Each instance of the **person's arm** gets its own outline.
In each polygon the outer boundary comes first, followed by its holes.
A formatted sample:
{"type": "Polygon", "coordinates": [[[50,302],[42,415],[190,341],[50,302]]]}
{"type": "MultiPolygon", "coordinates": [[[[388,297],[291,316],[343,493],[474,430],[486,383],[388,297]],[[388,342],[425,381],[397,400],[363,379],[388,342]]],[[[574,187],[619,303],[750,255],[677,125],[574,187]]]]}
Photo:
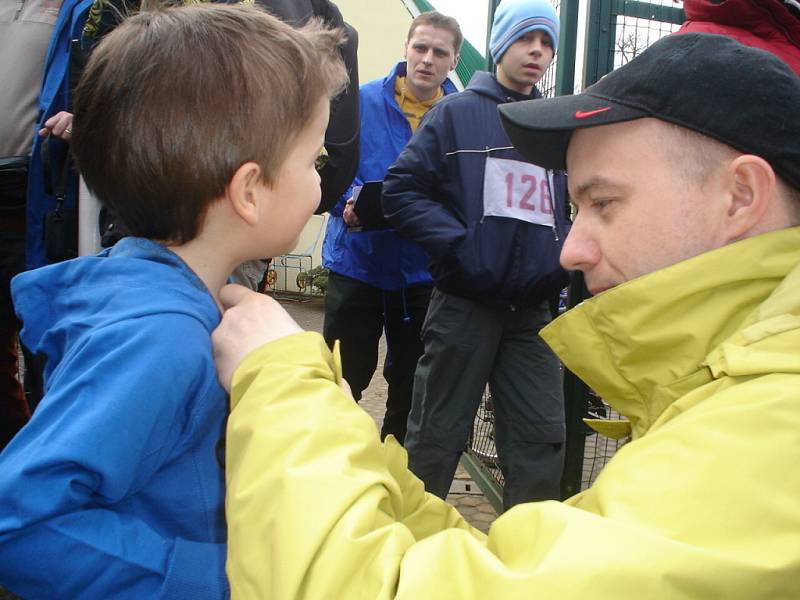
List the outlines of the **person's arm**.
{"type": "MultiPolygon", "coordinates": [[[[208,344],[208,337],[200,339],[194,319],[178,315],[151,316],[135,327],[101,329],[87,337],[83,345],[62,358],[53,374],[45,396],[32,419],[0,456],[0,583],[25,598],[225,598],[228,594],[224,569],[226,544],[206,543],[163,533],[168,524],[135,517],[138,493],[145,489],[154,492],[151,480],[168,459],[180,454],[181,444],[191,444],[193,399],[209,394],[208,364],[198,360],[197,344],[208,344]]],[[[201,501],[188,488],[186,502],[201,501]]]]}
{"type": "MultiPolygon", "coordinates": [[[[351,128],[356,137],[356,145],[349,150],[356,150],[347,158],[348,162],[354,159],[354,163],[347,168],[348,176],[343,192],[333,201],[322,199],[320,209],[316,210],[319,214],[322,205],[326,205],[327,210],[332,217],[342,218],[348,201],[352,199],[354,188],[364,183],[364,178],[359,169],[360,164],[358,150],[361,144],[360,139],[362,132],[360,120],[363,115],[359,115],[359,108],[362,104],[361,91],[357,86],[352,88],[353,79],[345,92],[349,106],[338,106],[340,124],[340,128],[349,129],[351,128]],[[357,121],[353,127],[349,120],[354,117],[357,121]],[[350,98],[350,94],[355,95],[355,102],[350,98]]],[[[332,104],[332,112],[337,104],[345,100],[341,94],[332,104]]],[[[323,186],[323,197],[326,192],[323,186]]],[[[329,186],[328,193],[333,189],[329,186]]],[[[338,172],[337,178],[343,172],[338,172]]],[[[323,178],[323,172],[319,173],[323,178]]]]}
{"type": "Polygon", "coordinates": [[[384,181],[382,197],[382,207],[385,216],[400,235],[419,244],[431,257],[437,259],[449,253],[466,235],[466,228],[443,202],[441,184],[446,177],[447,159],[445,155],[452,126],[449,113],[440,104],[428,112],[414,135],[388,171],[384,181]]]}
{"type": "Polygon", "coordinates": [[[342,388],[341,367],[317,333],[304,333],[277,302],[262,295],[254,295],[241,286],[229,285],[222,289],[221,300],[228,306],[238,305],[228,313],[226,324],[214,333],[215,356],[223,385],[229,385],[240,356],[264,339],[279,340],[255,352],[252,359],[270,374],[256,382],[237,374],[233,384],[235,398],[247,389],[247,397],[233,406],[226,444],[227,509],[229,544],[228,569],[233,598],[378,598],[391,596],[403,553],[410,545],[446,528],[480,546],[486,537],[467,523],[452,506],[425,492],[422,483],[407,470],[407,456],[393,439],[384,445],[380,441],[374,422],[342,388]],[[320,563],[313,558],[319,551],[325,556],[347,556],[345,568],[326,568],[326,557],[320,563]],[[256,399],[266,389],[271,389],[278,402],[263,404],[256,399]],[[339,451],[325,456],[327,444],[339,445],[339,451]],[[288,420],[297,427],[273,427],[288,420]],[[368,575],[372,581],[361,581],[361,575],[368,575]]]}
{"type": "MultiPolygon", "coordinates": [[[[708,453],[707,431],[715,429],[715,411],[696,421],[688,437],[663,428],[621,450],[593,488],[564,503],[552,501],[520,504],[497,519],[487,537],[467,526],[452,506],[424,492],[422,484],[406,468],[406,452],[391,439],[382,446],[372,420],[339,388],[340,365],[317,334],[303,333],[277,303],[236,286],[226,286],[221,297],[229,308],[213,338],[221,382],[231,387],[232,412],[228,424],[226,477],[229,536],[228,570],[233,599],[359,598],[461,600],[535,598],[577,598],[662,599],[795,597],[786,590],[800,591],[796,576],[796,538],[784,529],[797,515],[780,480],[783,472],[753,469],[752,453],[736,457],[760,484],[743,486],[739,477],[712,477],[697,471],[696,457],[703,456],[714,462],[732,458],[720,449],[708,453]],[[715,479],[734,483],[737,497],[731,500],[729,487],[716,485],[715,479]],[[757,535],[730,523],[758,523],[757,535]],[[757,519],[760,506],[768,507],[769,519],[757,519]]],[[[749,446],[748,437],[733,430],[723,446],[749,446]]],[[[793,436],[796,429],[781,427],[782,432],[793,436]]]]}
{"type": "Polygon", "coordinates": [[[325,136],[325,147],[328,154],[327,162],[320,171],[322,196],[316,214],[321,214],[331,209],[347,191],[356,174],[359,162],[359,87],[357,54],[358,42],[358,32],[347,23],[343,23],[347,36],[345,44],[341,47],[340,51],[349,75],[348,86],[331,103],[330,121],[325,136]]]}

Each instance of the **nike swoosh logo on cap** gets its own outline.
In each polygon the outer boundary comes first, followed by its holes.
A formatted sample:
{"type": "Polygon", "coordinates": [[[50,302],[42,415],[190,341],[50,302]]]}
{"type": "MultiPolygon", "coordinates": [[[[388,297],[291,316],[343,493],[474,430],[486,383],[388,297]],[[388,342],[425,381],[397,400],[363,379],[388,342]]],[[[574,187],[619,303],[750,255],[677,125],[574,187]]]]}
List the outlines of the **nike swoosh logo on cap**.
{"type": "Polygon", "coordinates": [[[575,118],[580,119],[587,118],[611,110],[611,106],[602,108],[590,111],[577,111],[575,114],[575,118]]]}

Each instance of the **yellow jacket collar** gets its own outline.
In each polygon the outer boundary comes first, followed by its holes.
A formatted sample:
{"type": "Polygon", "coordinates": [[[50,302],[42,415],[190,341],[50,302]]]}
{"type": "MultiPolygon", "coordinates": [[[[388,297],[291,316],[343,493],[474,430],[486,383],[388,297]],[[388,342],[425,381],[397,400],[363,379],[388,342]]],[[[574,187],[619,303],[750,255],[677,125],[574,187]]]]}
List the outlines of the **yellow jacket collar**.
{"type": "MultiPolygon", "coordinates": [[[[800,345],[800,226],[750,238],[701,255],[618,286],[580,304],[542,330],[541,335],[566,365],[620,413],[630,419],[633,438],[641,436],[670,404],[690,390],[721,376],[775,371],[766,341],[778,335],[800,345]]],[[[779,369],[800,372],[800,351],[796,353],[776,352],[783,362],[779,369]]]]}

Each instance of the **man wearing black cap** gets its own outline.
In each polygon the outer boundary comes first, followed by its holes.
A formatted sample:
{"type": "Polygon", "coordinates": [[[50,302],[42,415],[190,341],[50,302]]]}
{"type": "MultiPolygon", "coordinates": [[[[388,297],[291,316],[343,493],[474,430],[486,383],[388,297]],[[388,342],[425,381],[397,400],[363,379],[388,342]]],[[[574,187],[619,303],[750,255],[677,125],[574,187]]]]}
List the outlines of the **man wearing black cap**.
{"type": "Polygon", "coordinates": [[[523,503],[497,519],[487,537],[469,528],[454,509],[427,493],[405,467],[405,452],[391,440],[381,447],[374,426],[338,387],[338,366],[319,336],[301,332],[277,303],[230,285],[220,295],[228,309],[214,338],[220,379],[233,390],[227,441],[228,523],[240,533],[230,536],[228,565],[276,597],[498,598],[741,599],[800,598],[800,226],[800,80],[777,57],[721,36],[689,34],[667,37],[581,95],[501,107],[511,139],[527,158],[553,168],[569,167],[571,195],[579,211],[561,256],[565,266],[582,270],[596,295],[557,319],[542,334],[563,361],[626,417],[617,434],[631,436],[590,488],[564,502],[523,503]],[[292,394],[276,361],[301,359],[308,375],[294,384],[305,393],[292,394]],[[305,512],[310,489],[324,490],[324,497],[305,512]],[[311,385],[318,400],[307,403],[311,385]]]}

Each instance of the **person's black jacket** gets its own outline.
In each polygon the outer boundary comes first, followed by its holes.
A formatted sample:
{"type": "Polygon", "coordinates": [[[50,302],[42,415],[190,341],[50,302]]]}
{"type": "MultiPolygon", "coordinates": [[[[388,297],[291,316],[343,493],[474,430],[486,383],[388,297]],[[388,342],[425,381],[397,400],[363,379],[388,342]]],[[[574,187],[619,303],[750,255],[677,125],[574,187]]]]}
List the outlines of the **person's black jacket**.
{"type": "Polygon", "coordinates": [[[326,212],[336,204],[355,177],[359,161],[359,88],[357,54],[358,42],[358,35],[355,29],[345,22],[337,6],[328,0],[256,0],[256,3],[286,22],[296,26],[304,24],[313,16],[320,17],[329,27],[344,28],[347,34],[347,41],[341,49],[342,57],[348,70],[349,82],[347,89],[334,99],[331,105],[331,116],[325,139],[325,147],[328,154],[328,161],[320,171],[322,192],[321,201],[316,213],[320,214],[326,212]]]}
{"type": "Polygon", "coordinates": [[[400,235],[418,243],[428,253],[430,271],[439,290],[489,305],[500,307],[535,305],[556,294],[568,284],[568,275],[559,265],[559,254],[570,225],[566,215],[566,178],[563,172],[552,173],[552,185],[543,183],[548,189],[556,227],[546,226],[506,217],[484,215],[484,176],[488,159],[493,158],[524,162],[524,158],[513,148],[501,124],[497,108],[499,104],[524,99],[503,87],[489,73],[477,72],[464,92],[447,96],[426,114],[420,126],[384,179],[382,202],[384,214],[400,235]]]}

